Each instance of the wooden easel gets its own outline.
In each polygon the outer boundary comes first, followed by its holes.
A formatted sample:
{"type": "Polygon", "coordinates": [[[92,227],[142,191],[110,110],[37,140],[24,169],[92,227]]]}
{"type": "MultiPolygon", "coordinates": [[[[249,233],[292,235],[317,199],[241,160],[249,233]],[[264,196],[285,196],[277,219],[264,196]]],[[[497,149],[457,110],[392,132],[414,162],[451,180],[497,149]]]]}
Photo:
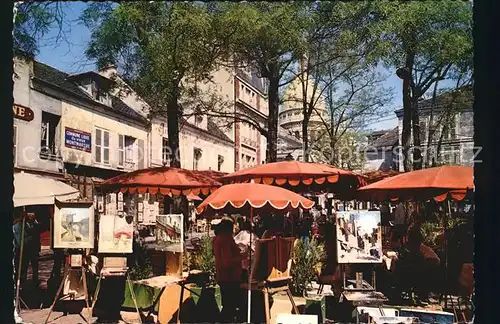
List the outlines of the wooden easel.
{"type": "Polygon", "coordinates": [[[82,253],[80,250],[79,253],[66,253],[66,260],[65,264],[63,277],[56,294],[53,302],[50,308],[46,319],[44,323],[48,323],[51,314],[55,305],[58,300],[62,300],[64,297],[59,297],[66,281],[70,276],[71,273],[76,272],[80,272],[81,270],[82,275],[84,294],[86,304],[88,312],[88,316],[87,323],[91,323],[92,311],[89,306],[88,296],[89,296],[88,292],[87,283],[86,270],[84,266],[83,257],[82,253]],[[82,261],[79,265],[75,265],[71,263],[71,255],[80,255],[82,261]]]}

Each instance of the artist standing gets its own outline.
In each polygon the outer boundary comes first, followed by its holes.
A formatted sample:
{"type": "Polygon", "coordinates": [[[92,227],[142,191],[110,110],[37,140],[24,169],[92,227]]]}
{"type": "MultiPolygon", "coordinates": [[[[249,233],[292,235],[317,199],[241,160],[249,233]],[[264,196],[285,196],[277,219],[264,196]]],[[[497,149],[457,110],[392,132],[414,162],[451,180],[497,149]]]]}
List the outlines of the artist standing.
{"type": "Polygon", "coordinates": [[[25,227],[26,244],[23,250],[22,270],[23,282],[26,278],[27,274],[28,265],[31,264],[32,270],[32,278],[34,285],[38,287],[39,285],[38,269],[39,255],[41,248],[39,225],[38,221],[36,220],[35,213],[28,213],[26,222],[25,227]]]}
{"type": "Polygon", "coordinates": [[[240,284],[242,277],[242,263],[243,257],[240,253],[240,250],[236,244],[232,235],[233,229],[233,224],[230,220],[224,219],[217,227],[217,234],[213,241],[213,249],[215,258],[216,272],[216,280],[220,287],[221,292],[222,306],[221,318],[224,323],[234,323],[238,318],[238,310],[241,311],[242,293],[240,288],[240,284]]]}

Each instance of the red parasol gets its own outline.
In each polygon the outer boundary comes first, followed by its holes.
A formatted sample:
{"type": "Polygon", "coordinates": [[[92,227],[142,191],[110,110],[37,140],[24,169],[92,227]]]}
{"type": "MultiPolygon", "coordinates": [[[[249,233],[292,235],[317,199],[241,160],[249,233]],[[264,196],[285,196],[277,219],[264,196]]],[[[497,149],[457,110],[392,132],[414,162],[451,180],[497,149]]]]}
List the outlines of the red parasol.
{"type": "MultiPolygon", "coordinates": [[[[230,184],[222,186],[205,199],[197,208],[197,213],[211,212],[224,209],[226,211],[249,209],[250,218],[252,221],[254,209],[265,210],[265,209],[274,210],[287,210],[299,208],[308,209],[314,207],[314,202],[284,188],[262,184],[250,183],[241,183],[237,184],[230,184]]],[[[247,320],[250,324],[251,300],[251,281],[253,270],[251,270],[251,274],[248,278],[247,320]]],[[[252,230],[249,241],[252,242],[252,230]]],[[[249,263],[251,265],[251,253],[249,263]]]]}
{"type": "Polygon", "coordinates": [[[380,180],[400,174],[401,172],[394,170],[375,170],[377,171],[372,171],[364,173],[362,175],[366,180],[369,184],[380,181],[380,180]]]}
{"type": "Polygon", "coordinates": [[[197,195],[201,193],[207,195],[222,185],[214,179],[215,171],[192,171],[179,168],[163,167],[153,168],[143,169],[120,175],[107,180],[101,184],[102,189],[110,191],[117,191],[133,193],[148,193],[155,194],[159,192],[163,195],[171,194],[176,195],[184,194],[185,195],[197,195]]]}
{"type": "Polygon", "coordinates": [[[278,187],[261,184],[251,183],[241,183],[239,184],[231,184],[222,186],[205,199],[197,208],[197,213],[200,214],[211,210],[251,208],[249,209],[261,209],[286,210],[299,208],[306,209],[313,208],[314,202],[299,195],[291,191],[278,187]]]}
{"type": "Polygon", "coordinates": [[[417,200],[425,200],[432,198],[439,202],[444,200],[449,197],[456,200],[462,200],[474,188],[473,179],[473,168],[466,166],[441,166],[432,168],[408,172],[384,179],[358,189],[357,195],[357,199],[363,200],[380,201],[417,200]]]}
{"type": "Polygon", "coordinates": [[[252,182],[281,186],[298,192],[317,191],[315,192],[326,191],[338,193],[348,196],[361,186],[366,184],[365,179],[360,175],[350,171],[342,170],[326,164],[310,163],[295,161],[283,161],[259,165],[238,171],[225,176],[220,179],[224,183],[252,182]]]}

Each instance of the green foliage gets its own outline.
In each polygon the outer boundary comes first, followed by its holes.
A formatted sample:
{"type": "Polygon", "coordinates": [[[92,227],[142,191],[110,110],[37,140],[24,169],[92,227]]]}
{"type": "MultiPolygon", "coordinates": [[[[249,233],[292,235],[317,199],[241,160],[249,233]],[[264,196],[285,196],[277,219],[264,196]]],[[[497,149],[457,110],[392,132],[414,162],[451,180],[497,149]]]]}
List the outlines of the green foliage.
{"type": "Polygon", "coordinates": [[[292,291],[295,295],[304,296],[307,294],[307,288],[316,277],[318,272],[320,272],[322,265],[326,258],[326,253],[323,244],[319,244],[316,239],[311,239],[308,245],[302,240],[298,241],[294,248],[293,255],[293,261],[291,270],[292,280],[292,291]]]}
{"type": "Polygon", "coordinates": [[[189,270],[199,270],[210,274],[210,280],[209,284],[214,284],[215,272],[215,259],[213,251],[212,243],[212,239],[210,236],[206,235],[202,237],[200,246],[197,250],[185,254],[185,266],[189,266],[189,270]]]}
{"type": "Polygon", "coordinates": [[[135,240],[134,241],[134,248],[133,252],[132,257],[134,261],[133,266],[129,268],[128,274],[129,274],[131,280],[138,280],[147,279],[151,277],[153,273],[152,262],[151,257],[148,252],[146,245],[142,244],[135,240]]]}
{"type": "Polygon", "coordinates": [[[17,12],[15,16],[13,34],[13,49],[15,54],[27,57],[32,58],[37,54],[41,45],[49,45],[49,43],[57,44],[61,39],[65,37],[64,24],[64,8],[67,4],[63,2],[54,1],[40,2],[26,2],[16,3],[17,12]],[[41,43],[42,38],[47,34],[52,27],[57,27],[59,31],[54,39],[48,42],[41,43]]]}

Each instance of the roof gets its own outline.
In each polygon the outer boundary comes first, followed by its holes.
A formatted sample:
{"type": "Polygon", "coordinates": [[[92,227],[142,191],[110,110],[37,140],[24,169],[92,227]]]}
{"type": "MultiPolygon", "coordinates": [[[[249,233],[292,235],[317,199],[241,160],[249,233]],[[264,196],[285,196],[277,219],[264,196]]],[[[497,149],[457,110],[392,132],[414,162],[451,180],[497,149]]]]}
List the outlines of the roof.
{"type": "Polygon", "coordinates": [[[378,138],[369,145],[372,147],[378,148],[389,147],[393,147],[393,146],[398,144],[399,140],[399,134],[398,127],[395,127],[395,128],[385,133],[385,134],[378,138]]]}
{"type": "Polygon", "coordinates": [[[392,130],[377,130],[375,131],[374,131],[368,134],[368,136],[372,136],[383,135],[388,132],[392,130]]]}
{"type": "Polygon", "coordinates": [[[33,68],[34,78],[57,88],[83,100],[91,101],[95,104],[121,115],[125,116],[142,123],[147,123],[147,119],[142,116],[132,108],[125,104],[122,100],[115,96],[111,96],[112,101],[110,106],[95,101],[92,97],[79,87],[76,83],[71,81],[71,76],[68,74],[52,67],[37,61],[34,61],[33,68]]]}
{"type": "Polygon", "coordinates": [[[230,143],[234,143],[234,141],[225,134],[218,125],[213,122],[211,118],[207,118],[207,129],[204,129],[197,126],[192,123],[188,122],[186,118],[181,118],[180,123],[182,125],[188,125],[196,130],[210,135],[219,139],[230,143]]]}

